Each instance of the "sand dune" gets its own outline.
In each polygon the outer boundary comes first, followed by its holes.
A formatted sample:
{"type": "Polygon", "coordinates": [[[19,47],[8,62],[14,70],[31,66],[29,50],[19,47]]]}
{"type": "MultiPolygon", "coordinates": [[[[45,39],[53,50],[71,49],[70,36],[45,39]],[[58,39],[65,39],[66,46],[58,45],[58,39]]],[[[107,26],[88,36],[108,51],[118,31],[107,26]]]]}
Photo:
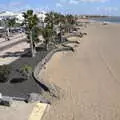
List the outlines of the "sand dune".
{"type": "Polygon", "coordinates": [[[120,57],[119,53],[120,49],[120,25],[114,24],[110,24],[105,26],[100,24],[93,24],[88,26],[85,30],[88,35],[81,39],[81,44],[76,48],[75,53],[69,52],[63,52],[55,54],[46,66],[46,69],[42,71],[40,75],[44,80],[48,80],[53,82],[60,87],[61,87],[64,92],[64,96],[58,101],[52,105],[50,111],[44,115],[43,120],[120,120],[120,73],[120,57]]]}

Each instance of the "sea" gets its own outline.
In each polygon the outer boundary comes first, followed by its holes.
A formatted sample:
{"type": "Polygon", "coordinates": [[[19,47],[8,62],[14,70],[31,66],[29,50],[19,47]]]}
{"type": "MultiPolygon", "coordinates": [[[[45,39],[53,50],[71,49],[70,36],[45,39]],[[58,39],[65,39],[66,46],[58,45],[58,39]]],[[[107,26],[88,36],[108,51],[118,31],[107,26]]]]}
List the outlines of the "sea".
{"type": "Polygon", "coordinates": [[[101,22],[114,23],[119,23],[120,25],[120,17],[101,17],[99,18],[93,18],[91,19],[92,21],[101,22]]]}

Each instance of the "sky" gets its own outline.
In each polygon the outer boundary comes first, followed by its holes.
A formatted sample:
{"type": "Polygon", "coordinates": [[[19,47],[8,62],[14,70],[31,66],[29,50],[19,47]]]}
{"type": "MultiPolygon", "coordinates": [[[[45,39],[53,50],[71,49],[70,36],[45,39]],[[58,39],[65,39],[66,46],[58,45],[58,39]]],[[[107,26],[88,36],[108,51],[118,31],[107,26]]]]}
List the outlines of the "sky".
{"type": "Polygon", "coordinates": [[[0,11],[20,11],[29,9],[33,9],[37,11],[39,10],[50,11],[55,11],[63,13],[76,14],[80,14],[84,15],[88,14],[93,15],[109,15],[120,16],[120,0],[0,0],[0,11]]]}

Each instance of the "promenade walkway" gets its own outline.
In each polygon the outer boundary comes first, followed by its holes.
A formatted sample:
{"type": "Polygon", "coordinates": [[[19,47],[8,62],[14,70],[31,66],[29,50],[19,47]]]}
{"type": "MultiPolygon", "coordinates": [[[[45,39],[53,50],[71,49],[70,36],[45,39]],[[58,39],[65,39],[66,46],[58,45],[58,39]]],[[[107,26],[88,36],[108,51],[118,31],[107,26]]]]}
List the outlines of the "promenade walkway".
{"type": "Polygon", "coordinates": [[[29,48],[29,45],[26,41],[26,37],[24,33],[19,34],[15,35],[9,38],[11,39],[8,41],[7,42],[4,38],[0,38],[0,65],[7,64],[8,64],[14,61],[19,58],[21,53],[23,53],[25,49],[29,48]]]}

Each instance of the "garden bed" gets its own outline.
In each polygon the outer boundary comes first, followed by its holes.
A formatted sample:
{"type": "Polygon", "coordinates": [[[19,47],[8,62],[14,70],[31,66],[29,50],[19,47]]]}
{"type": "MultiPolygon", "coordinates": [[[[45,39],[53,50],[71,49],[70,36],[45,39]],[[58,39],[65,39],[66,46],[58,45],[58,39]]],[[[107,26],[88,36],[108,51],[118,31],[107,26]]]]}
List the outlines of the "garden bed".
{"type": "Polygon", "coordinates": [[[4,82],[1,81],[0,84],[0,93],[1,93],[6,96],[19,97],[25,97],[30,93],[41,93],[42,89],[40,85],[33,79],[32,75],[29,76],[29,79],[26,79],[26,77],[22,75],[19,71],[24,65],[27,65],[32,67],[33,70],[34,68],[40,60],[41,61],[47,54],[47,53],[51,51],[52,49],[48,51],[48,52],[43,49],[41,49],[41,51],[40,49],[38,53],[37,51],[36,57],[32,58],[33,57],[30,57],[29,53],[27,53],[23,55],[18,59],[10,64],[9,63],[10,73],[7,80],[4,82]]]}

